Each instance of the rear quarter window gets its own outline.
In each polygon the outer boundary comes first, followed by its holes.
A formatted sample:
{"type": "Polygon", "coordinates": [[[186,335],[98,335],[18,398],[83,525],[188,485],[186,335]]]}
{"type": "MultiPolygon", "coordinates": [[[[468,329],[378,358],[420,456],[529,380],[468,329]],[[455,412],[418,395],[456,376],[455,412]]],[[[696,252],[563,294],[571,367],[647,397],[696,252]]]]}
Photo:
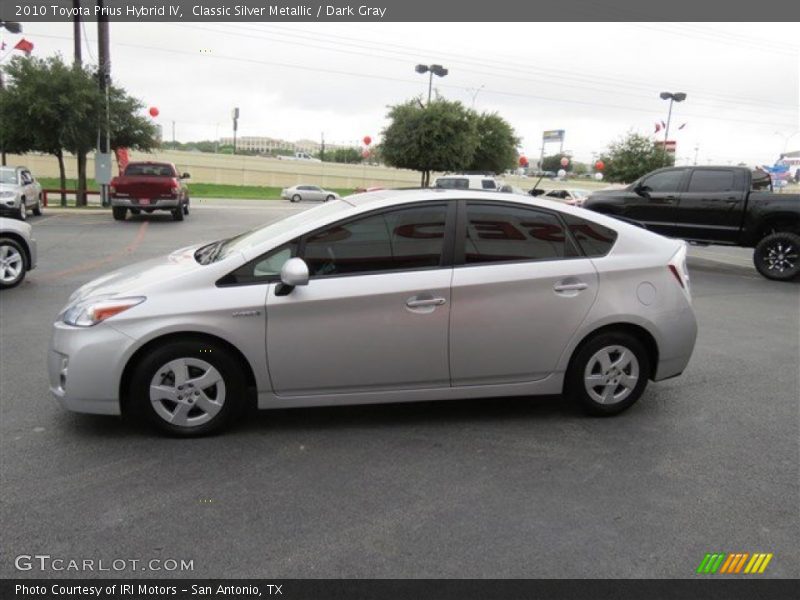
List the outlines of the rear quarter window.
{"type": "Polygon", "coordinates": [[[562,213],[562,216],[574,238],[583,252],[588,257],[599,257],[607,255],[613,247],[617,239],[617,233],[612,229],[586,219],[583,219],[570,214],[562,213]]]}

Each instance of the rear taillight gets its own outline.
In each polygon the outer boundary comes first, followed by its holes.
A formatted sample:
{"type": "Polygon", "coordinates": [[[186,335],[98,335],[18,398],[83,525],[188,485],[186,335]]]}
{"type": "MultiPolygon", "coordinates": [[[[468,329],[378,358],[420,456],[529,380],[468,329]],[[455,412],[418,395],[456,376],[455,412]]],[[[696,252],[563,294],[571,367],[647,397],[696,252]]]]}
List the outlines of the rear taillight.
{"type": "Polygon", "coordinates": [[[686,291],[687,295],[690,295],[689,275],[686,263],[687,255],[687,247],[685,243],[683,243],[680,249],[675,254],[669,262],[667,266],[670,271],[682,288],[686,291]]]}

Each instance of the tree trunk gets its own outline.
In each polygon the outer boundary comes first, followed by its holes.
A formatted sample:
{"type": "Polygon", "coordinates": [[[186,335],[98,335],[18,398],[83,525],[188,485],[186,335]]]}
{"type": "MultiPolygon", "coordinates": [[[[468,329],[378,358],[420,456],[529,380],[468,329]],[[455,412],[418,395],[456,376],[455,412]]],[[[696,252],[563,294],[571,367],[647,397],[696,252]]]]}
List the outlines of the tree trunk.
{"type": "Polygon", "coordinates": [[[59,165],[60,182],[61,194],[61,206],[64,207],[67,205],[66,195],[64,191],[66,187],[66,183],[65,168],[64,161],[63,152],[59,151],[56,155],[59,165]]]}
{"type": "Polygon", "coordinates": [[[86,171],[87,161],[87,156],[85,152],[79,151],[77,154],[77,170],[78,172],[76,198],[76,206],[87,206],[87,197],[86,193],[87,183],[86,171]]]}

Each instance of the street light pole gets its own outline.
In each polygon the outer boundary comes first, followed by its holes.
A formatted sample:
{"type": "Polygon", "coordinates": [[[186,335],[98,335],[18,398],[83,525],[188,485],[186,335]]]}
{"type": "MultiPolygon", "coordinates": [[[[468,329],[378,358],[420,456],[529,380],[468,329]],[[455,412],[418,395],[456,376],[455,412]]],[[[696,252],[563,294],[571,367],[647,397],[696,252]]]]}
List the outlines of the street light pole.
{"type": "MultiPolygon", "coordinates": [[[[426,108],[430,106],[432,95],[432,78],[434,74],[439,77],[443,77],[447,75],[449,71],[441,65],[437,64],[427,65],[419,64],[415,66],[415,71],[420,74],[429,73],[429,78],[428,99],[426,108]]],[[[421,187],[427,187],[429,183],[430,171],[428,170],[422,172],[421,179],[421,187]]]]}
{"type": "Polygon", "coordinates": [[[667,145],[672,111],[674,102],[681,102],[685,100],[687,96],[687,93],[678,92],[674,93],[668,92],[660,92],[660,99],[669,100],[669,104],[668,117],[665,128],[664,151],[665,162],[666,164],[667,150],[667,145]]]}

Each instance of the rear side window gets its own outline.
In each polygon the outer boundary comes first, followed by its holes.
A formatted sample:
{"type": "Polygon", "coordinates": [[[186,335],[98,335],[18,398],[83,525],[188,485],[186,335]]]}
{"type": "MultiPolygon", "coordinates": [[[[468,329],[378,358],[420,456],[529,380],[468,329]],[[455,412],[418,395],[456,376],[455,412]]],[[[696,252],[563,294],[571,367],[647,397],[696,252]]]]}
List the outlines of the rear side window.
{"type": "Polygon", "coordinates": [[[609,253],[617,239],[617,233],[612,229],[585,219],[580,218],[570,214],[562,214],[562,217],[567,224],[575,240],[579,245],[584,254],[588,257],[599,257],[607,255],[609,253]]]}
{"type": "Polygon", "coordinates": [[[688,188],[688,192],[722,192],[735,190],[735,172],[728,170],[710,170],[705,169],[693,171],[688,188]]]}
{"type": "Polygon", "coordinates": [[[568,237],[560,220],[553,214],[537,210],[507,205],[472,203],[467,204],[467,230],[464,249],[464,259],[466,264],[478,264],[498,262],[558,259],[577,255],[568,237]]]}
{"type": "Polygon", "coordinates": [[[490,190],[496,189],[497,186],[495,181],[490,179],[483,179],[482,182],[482,189],[492,189],[490,190]]]}
{"type": "Polygon", "coordinates": [[[302,253],[311,275],[316,277],[438,267],[441,262],[445,233],[447,206],[437,205],[394,210],[331,226],[312,234],[306,239],[302,253]]]}
{"type": "Polygon", "coordinates": [[[464,178],[438,178],[436,184],[436,188],[447,189],[469,189],[469,183],[468,179],[464,178]]]}

